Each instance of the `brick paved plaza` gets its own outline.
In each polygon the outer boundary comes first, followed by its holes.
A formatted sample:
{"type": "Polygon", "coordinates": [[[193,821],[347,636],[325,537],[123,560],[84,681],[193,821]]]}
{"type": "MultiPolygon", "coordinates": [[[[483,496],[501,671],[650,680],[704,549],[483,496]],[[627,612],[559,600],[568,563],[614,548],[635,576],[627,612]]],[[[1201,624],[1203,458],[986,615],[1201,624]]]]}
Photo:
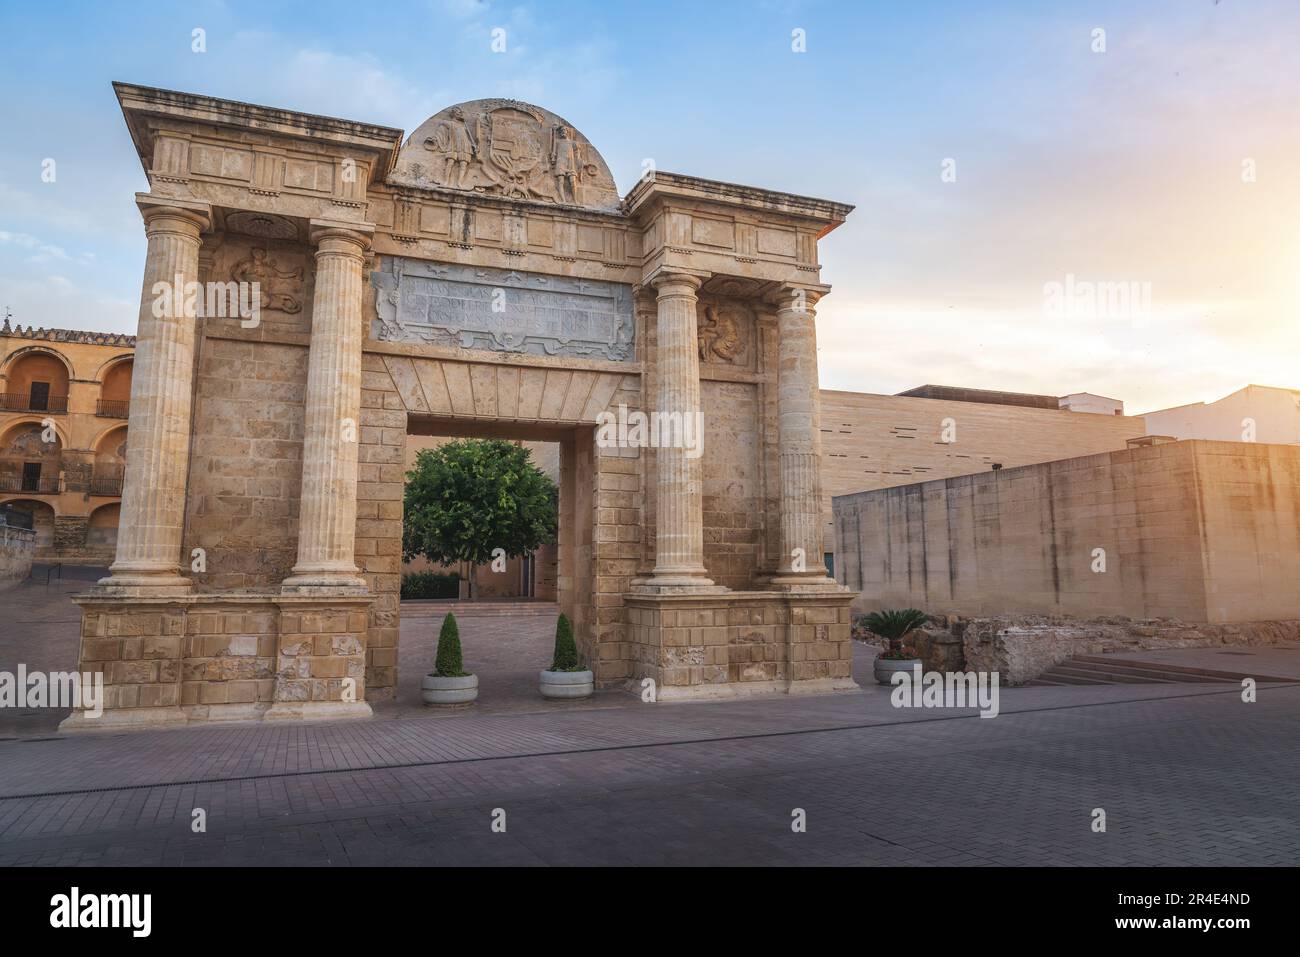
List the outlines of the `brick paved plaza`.
{"type": "MultiPolygon", "coordinates": [[[[606,692],[583,704],[553,706],[528,696],[528,677],[539,665],[514,659],[545,653],[552,621],[464,617],[462,626],[468,665],[483,670],[483,706],[472,711],[433,714],[408,700],[412,677],[432,647],[422,633],[404,634],[404,690],[370,722],[289,726],[245,725],[125,734],[58,735],[56,714],[18,715],[0,730],[0,864],[449,864],[1286,865],[1300,857],[1300,686],[1262,686],[1257,703],[1244,705],[1235,686],[1183,685],[1004,689],[1000,717],[982,720],[973,712],[895,710],[884,688],[869,683],[869,653],[856,662],[862,692],[796,699],[646,706],[630,695],[606,692]],[[192,809],[206,810],[207,833],[191,833],[192,809]],[[1093,808],[1107,811],[1107,833],[1091,831],[1093,808]],[[791,832],[794,808],[807,812],[807,833],[791,832]],[[505,834],[490,829],[496,808],[506,811],[505,834]]],[[[56,593],[76,590],[72,584],[26,587],[5,596],[8,622],[0,630],[0,667],[70,667],[75,655],[76,616],[56,593]]]]}

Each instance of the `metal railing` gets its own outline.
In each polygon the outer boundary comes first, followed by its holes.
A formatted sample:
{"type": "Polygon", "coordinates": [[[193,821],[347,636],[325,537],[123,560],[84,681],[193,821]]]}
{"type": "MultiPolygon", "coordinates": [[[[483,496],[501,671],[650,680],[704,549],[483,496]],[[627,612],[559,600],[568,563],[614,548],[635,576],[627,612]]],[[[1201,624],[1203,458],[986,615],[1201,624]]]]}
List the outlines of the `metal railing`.
{"type": "Polygon", "coordinates": [[[0,506],[0,526],[6,526],[19,529],[34,530],[34,519],[32,514],[6,504],[0,506]]]}
{"type": "Polygon", "coordinates": [[[44,412],[67,413],[68,396],[50,395],[42,398],[25,393],[0,393],[0,410],[14,412],[44,412]]]}
{"type": "Polygon", "coordinates": [[[118,418],[129,418],[129,400],[122,400],[100,399],[97,402],[97,408],[96,413],[98,416],[118,418]]]}
{"type": "Polygon", "coordinates": [[[21,475],[0,476],[0,492],[7,493],[17,492],[35,494],[57,494],[60,490],[60,480],[58,476],[43,476],[38,479],[31,479],[21,475]]]}
{"type": "Polygon", "coordinates": [[[89,485],[89,494],[96,496],[121,496],[123,484],[123,476],[120,472],[115,474],[92,474],[89,485]]]}

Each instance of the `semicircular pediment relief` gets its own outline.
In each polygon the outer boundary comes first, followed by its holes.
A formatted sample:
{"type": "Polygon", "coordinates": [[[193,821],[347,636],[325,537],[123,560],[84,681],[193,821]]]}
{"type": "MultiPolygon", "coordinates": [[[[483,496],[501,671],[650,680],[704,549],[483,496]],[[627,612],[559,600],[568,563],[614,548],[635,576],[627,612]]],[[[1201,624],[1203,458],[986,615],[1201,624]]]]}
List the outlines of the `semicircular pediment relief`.
{"type": "Polygon", "coordinates": [[[609,210],[617,209],[621,199],[604,159],[582,134],[558,115],[518,100],[484,99],[457,104],[438,113],[419,126],[403,146],[388,181],[396,185],[460,190],[505,198],[609,210]]]}

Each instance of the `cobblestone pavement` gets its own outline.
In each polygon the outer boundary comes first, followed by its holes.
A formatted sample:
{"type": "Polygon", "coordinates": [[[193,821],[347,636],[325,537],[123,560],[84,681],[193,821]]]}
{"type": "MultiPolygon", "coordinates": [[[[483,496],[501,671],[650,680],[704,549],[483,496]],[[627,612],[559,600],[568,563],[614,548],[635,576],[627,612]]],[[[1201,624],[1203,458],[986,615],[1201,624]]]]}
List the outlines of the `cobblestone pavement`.
{"type": "Polygon", "coordinates": [[[886,688],[870,685],[852,694],[700,704],[642,705],[634,696],[610,696],[610,706],[438,715],[399,706],[392,720],[285,727],[248,725],[123,734],[22,734],[0,741],[0,865],[29,864],[1086,864],[1293,865],[1300,862],[1300,686],[1265,686],[1251,705],[1232,686],[1186,685],[1003,689],[1000,717],[982,720],[975,712],[893,709],[886,688]],[[193,809],[206,811],[206,833],[191,832],[193,809]],[[1091,831],[1095,807],[1107,812],[1106,833],[1091,831]],[[806,833],[791,831],[794,809],[806,812],[806,833]],[[506,832],[492,831],[494,809],[505,811],[506,832]]]}

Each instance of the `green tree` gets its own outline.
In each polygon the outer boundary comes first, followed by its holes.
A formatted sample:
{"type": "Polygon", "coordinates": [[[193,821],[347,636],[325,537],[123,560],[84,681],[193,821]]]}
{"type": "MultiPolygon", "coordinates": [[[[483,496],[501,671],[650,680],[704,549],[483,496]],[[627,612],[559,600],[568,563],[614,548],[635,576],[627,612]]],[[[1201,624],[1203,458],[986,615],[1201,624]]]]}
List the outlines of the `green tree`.
{"type": "Polygon", "coordinates": [[[532,462],[530,450],[506,440],[466,439],[419,451],[414,468],[407,475],[404,504],[403,555],[406,561],[419,556],[438,564],[466,563],[470,565],[470,595],[475,595],[474,566],[493,560],[495,549],[503,549],[505,557],[518,557],[556,540],[558,493],[555,483],[532,462]]]}

